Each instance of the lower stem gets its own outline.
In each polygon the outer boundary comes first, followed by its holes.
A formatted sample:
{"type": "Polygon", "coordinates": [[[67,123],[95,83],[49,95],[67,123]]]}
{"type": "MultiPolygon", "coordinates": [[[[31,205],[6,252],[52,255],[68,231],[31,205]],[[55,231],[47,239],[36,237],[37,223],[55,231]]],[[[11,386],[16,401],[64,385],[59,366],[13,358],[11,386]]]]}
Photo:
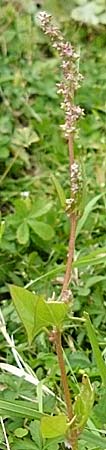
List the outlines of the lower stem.
{"type": "Polygon", "coordinates": [[[60,369],[61,373],[61,378],[64,394],[65,400],[66,402],[67,412],[69,420],[70,421],[72,420],[73,416],[73,412],[71,399],[69,390],[68,385],[67,378],[64,361],[63,354],[63,352],[61,342],[61,332],[58,330],[56,330],[55,337],[56,351],[58,359],[60,369]]]}
{"type": "MultiPolygon", "coordinates": [[[[58,359],[58,361],[61,373],[61,378],[64,395],[67,411],[69,422],[71,422],[74,417],[73,407],[72,404],[71,397],[68,385],[67,377],[66,373],[64,360],[63,356],[63,352],[61,342],[61,334],[60,330],[56,330],[55,335],[55,339],[56,351],[58,359]]],[[[68,442],[70,443],[72,450],[77,450],[77,437],[76,430],[72,429],[72,432],[71,429],[68,435],[68,442]]]]}

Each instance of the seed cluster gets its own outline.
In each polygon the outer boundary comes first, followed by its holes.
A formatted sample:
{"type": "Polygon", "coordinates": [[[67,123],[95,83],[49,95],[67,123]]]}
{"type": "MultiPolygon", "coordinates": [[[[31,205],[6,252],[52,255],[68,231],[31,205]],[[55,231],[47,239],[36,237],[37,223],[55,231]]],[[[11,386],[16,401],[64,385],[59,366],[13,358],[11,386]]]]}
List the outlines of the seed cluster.
{"type": "Polygon", "coordinates": [[[60,126],[64,133],[65,138],[68,139],[71,133],[75,132],[76,124],[76,120],[85,113],[84,112],[83,109],[73,103],[74,93],[79,86],[82,76],[77,70],[76,60],[78,60],[79,56],[74,50],[72,46],[69,42],[65,42],[63,36],[59,30],[57,26],[52,23],[52,16],[45,12],[41,12],[38,16],[42,28],[46,35],[49,35],[51,39],[52,45],[58,52],[61,59],[61,67],[63,76],[63,80],[57,84],[57,93],[63,97],[63,101],[61,103],[61,107],[64,111],[65,115],[65,123],[60,126]]]}

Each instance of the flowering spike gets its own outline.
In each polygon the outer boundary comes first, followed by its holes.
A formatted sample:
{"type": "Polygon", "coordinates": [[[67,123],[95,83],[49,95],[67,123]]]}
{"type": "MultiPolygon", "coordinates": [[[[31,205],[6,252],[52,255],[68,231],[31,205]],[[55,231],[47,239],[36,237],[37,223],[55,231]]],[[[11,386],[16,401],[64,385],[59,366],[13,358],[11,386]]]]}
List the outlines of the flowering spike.
{"type": "Polygon", "coordinates": [[[52,23],[52,16],[44,11],[45,12],[41,12],[38,16],[41,26],[46,35],[50,36],[53,48],[57,50],[61,59],[61,67],[63,75],[63,81],[57,84],[57,93],[63,96],[63,100],[61,103],[61,107],[64,111],[65,115],[65,123],[60,126],[64,133],[65,139],[69,139],[70,134],[74,132],[76,127],[76,122],[79,118],[79,117],[84,115],[84,111],[78,106],[72,104],[72,100],[74,92],[79,86],[79,84],[82,79],[82,74],[78,73],[76,65],[76,60],[80,57],[74,50],[71,44],[67,40],[66,43],[60,31],[57,26],[52,23]]]}

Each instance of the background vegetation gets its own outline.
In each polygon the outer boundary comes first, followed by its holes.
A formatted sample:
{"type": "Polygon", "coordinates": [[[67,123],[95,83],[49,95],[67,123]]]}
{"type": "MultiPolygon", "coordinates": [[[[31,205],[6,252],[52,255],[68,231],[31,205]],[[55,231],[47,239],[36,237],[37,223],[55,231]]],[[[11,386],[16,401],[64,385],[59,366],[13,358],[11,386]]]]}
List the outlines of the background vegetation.
{"type": "MultiPolygon", "coordinates": [[[[85,309],[89,313],[97,332],[97,337],[105,360],[106,356],[106,212],[105,182],[106,174],[105,144],[106,126],[106,53],[105,49],[106,43],[106,0],[84,1],[57,0],[41,2],[11,1],[0,1],[0,157],[1,217],[0,240],[0,294],[2,310],[9,334],[13,334],[17,349],[26,362],[35,372],[39,380],[44,379],[46,385],[59,394],[59,384],[60,374],[55,351],[42,332],[29,348],[24,330],[11,302],[8,285],[13,283],[19,286],[25,286],[30,283],[30,290],[42,293],[47,297],[60,292],[68,244],[69,225],[63,209],[64,197],[69,197],[68,160],[67,146],[59,131],[62,116],[55,86],[59,79],[59,62],[57,56],[38,27],[36,13],[42,7],[53,13],[65,35],[80,52],[80,70],[84,77],[82,85],[77,95],[78,102],[85,111],[85,116],[81,123],[75,145],[75,153],[82,166],[84,184],[82,206],[82,217],[78,223],[74,269],[71,288],[75,298],[74,307],[75,316],[80,317],[85,309]]],[[[84,326],[69,326],[63,341],[69,377],[69,384],[75,395],[77,391],[77,383],[81,381],[82,374],[86,371],[95,387],[95,403],[89,427],[85,432],[85,440],[79,444],[81,450],[106,448],[105,434],[106,430],[106,420],[103,400],[106,396],[106,389],[102,387],[100,376],[84,326]],[[97,430],[102,430],[102,436],[97,430]]],[[[11,450],[45,450],[64,449],[62,442],[47,442],[43,445],[39,432],[33,421],[27,423],[21,419],[7,420],[6,427],[11,450]]],[[[35,399],[35,388],[26,382],[1,372],[0,377],[0,387],[5,399],[16,399],[24,396],[35,399]]],[[[0,338],[1,362],[14,363],[12,354],[1,333],[0,338]]],[[[53,397],[45,397],[44,406],[46,412],[51,412],[56,405],[53,397]]],[[[0,448],[5,449],[1,428],[0,435],[0,448]]]]}

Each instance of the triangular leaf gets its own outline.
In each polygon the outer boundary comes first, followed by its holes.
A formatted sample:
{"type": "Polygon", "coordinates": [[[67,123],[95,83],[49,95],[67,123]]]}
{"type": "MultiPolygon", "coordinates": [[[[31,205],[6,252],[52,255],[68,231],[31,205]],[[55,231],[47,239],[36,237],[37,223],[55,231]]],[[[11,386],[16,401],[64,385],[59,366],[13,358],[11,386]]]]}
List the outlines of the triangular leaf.
{"type": "Polygon", "coordinates": [[[42,417],[41,422],[41,431],[44,438],[54,438],[65,434],[67,429],[67,417],[63,414],[61,414],[57,416],[53,416],[45,417],[47,416],[42,417]]]}
{"type": "Polygon", "coordinates": [[[36,306],[35,317],[35,330],[37,334],[41,329],[45,327],[52,326],[61,327],[61,325],[64,319],[67,312],[67,305],[63,303],[57,302],[45,302],[44,299],[40,298],[39,299],[36,306]]]}
{"type": "Polygon", "coordinates": [[[10,286],[10,291],[14,304],[19,315],[27,332],[29,344],[32,340],[34,336],[34,329],[35,311],[36,305],[39,299],[39,296],[34,294],[23,288],[14,285],[10,286]]]}

